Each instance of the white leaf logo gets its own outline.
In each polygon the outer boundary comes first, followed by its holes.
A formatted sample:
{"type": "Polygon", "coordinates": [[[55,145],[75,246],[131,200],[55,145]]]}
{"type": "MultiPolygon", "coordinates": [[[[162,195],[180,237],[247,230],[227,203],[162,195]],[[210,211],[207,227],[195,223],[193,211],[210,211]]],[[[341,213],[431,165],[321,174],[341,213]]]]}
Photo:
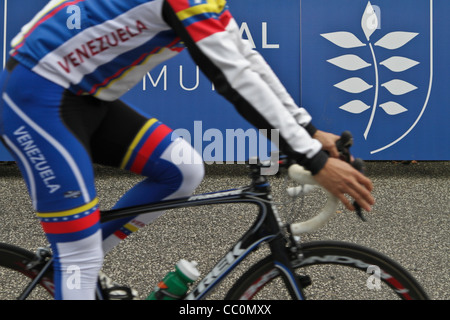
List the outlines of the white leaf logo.
{"type": "Polygon", "coordinates": [[[381,84],[378,64],[383,66],[392,72],[401,73],[416,66],[419,62],[405,57],[397,56],[390,57],[379,63],[374,49],[374,45],[385,49],[394,50],[398,49],[404,46],[419,34],[414,32],[398,31],[391,32],[385,35],[373,45],[373,43],[370,39],[380,25],[379,17],[376,12],[369,0],[361,18],[361,26],[367,40],[367,44],[360,41],[353,33],[344,31],[325,33],[320,35],[340,48],[349,49],[368,46],[372,57],[372,64],[358,56],[353,54],[345,54],[326,61],[342,69],[350,71],[357,71],[372,66],[374,78],[373,85],[368,83],[359,77],[353,77],[345,80],[334,85],[337,89],[353,94],[358,94],[368,90],[374,88],[373,104],[369,105],[362,101],[355,99],[339,107],[342,110],[354,114],[360,114],[371,108],[369,119],[363,135],[366,140],[374,122],[375,116],[379,106],[387,114],[391,116],[397,115],[409,111],[397,102],[391,101],[379,104],[380,92],[380,87],[384,87],[390,93],[397,96],[404,95],[419,88],[412,84],[400,79],[395,79],[381,84]]]}
{"type": "Polygon", "coordinates": [[[397,79],[395,79],[381,85],[381,86],[386,88],[391,94],[396,95],[403,95],[417,89],[417,87],[405,81],[397,79]]]}
{"type": "Polygon", "coordinates": [[[394,72],[402,72],[407,70],[419,64],[417,61],[403,57],[396,56],[392,56],[394,57],[389,58],[379,64],[384,66],[390,70],[394,72]]]}
{"type": "Polygon", "coordinates": [[[419,34],[417,33],[409,32],[397,31],[396,32],[392,32],[387,34],[377,42],[376,41],[375,46],[379,46],[384,48],[387,49],[394,50],[404,46],[406,44],[419,34]]]}
{"type": "Polygon", "coordinates": [[[345,111],[355,114],[359,114],[365,111],[371,107],[367,105],[363,102],[359,100],[353,100],[344,105],[340,107],[339,108],[345,111]]]}
{"type": "Polygon", "coordinates": [[[370,38],[370,37],[375,31],[378,27],[378,18],[373,7],[372,6],[370,2],[369,1],[365,10],[361,21],[361,25],[366,37],[369,42],[370,38]]]}
{"type": "Polygon", "coordinates": [[[407,111],[408,110],[401,105],[395,102],[391,101],[383,104],[380,104],[380,106],[387,114],[392,115],[396,115],[407,111]]]}
{"type": "Polygon", "coordinates": [[[336,32],[321,34],[321,36],[338,46],[346,49],[359,47],[366,46],[366,44],[362,43],[355,35],[349,32],[346,32],[342,31],[340,32],[336,32]]]}
{"type": "Polygon", "coordinates": [[[359,57],[360,56],[355,55],[347,54],[349,55],[345,55],[331,59],[330,59],[326,61],[337,66],[343,69],[351,71],[354,71],[359,70],[370,66],[372,65],[368,63],[359,57]]]}
{"type": "Polygon", "coordinates": [[[374,86],[370,85],[360,78],[356,77],[354,77],[343,81],[337,84],[334,86],[344,91],[351,93],[360,93],[365,91],[373,87],[374,86]]]}

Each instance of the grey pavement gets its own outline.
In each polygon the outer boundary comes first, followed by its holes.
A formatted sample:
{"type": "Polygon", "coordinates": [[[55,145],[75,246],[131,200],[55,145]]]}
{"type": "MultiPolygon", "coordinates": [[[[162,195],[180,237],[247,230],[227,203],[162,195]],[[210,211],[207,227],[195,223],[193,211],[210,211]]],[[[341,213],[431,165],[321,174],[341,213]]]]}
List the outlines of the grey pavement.
{"type": "MultiPolygon", "coordinates": [[[[419,281],[433,300],[448,300],[450,296],[450,274],[449,270],[450,242],[449,230],[450,222],[450,162],[422,162],[405,164],[388,161],[367,162],[367,174],[374,182],[376,203],[371,213],[366,213],[368,221],[363,223],[355,215],[342,207],[337,215],[320,231],[303,237],[303,240],[333,239],[359,243],[386,254],[408,269],[419,281]]],[[[169,211],[153,224],[132,235],[106,256],[104,270],[115,280],[135,288],[145,296],[160,279],[181,258],[193,259],[199,262],[200,270],[204,275],[239,237],[244,229],[254,220],[253,210],[238,206],[219,206],[213,208],[198,208],[169,211]]],[[[0,164],[0,242],[15,244],[33,251],[38,247],[46,245],[46,239],[33,212],[26,189],[15,164],[0,164]]],[[[124,192],[142,178],[132,174],[113,170],[109,168],[95,166],[97,189],[102,209],[110,208],[124,192]]],[[[195,193],[200,193],[242,186],[248,183],[244,165],[225,165],[206,165],[206,178],[195,193]]],[[[292,216],[292,205],[280,206],[282,215],[296,219],[309,216],[315,202],[304,204],[302,212],[292,216]]],[[[271,178],[276,201],[283,201],[282,193],[287,183],[282,177],[275,176],[271,178]]],[[[211,297],[220,299],[221,291],[211,297]]]]}

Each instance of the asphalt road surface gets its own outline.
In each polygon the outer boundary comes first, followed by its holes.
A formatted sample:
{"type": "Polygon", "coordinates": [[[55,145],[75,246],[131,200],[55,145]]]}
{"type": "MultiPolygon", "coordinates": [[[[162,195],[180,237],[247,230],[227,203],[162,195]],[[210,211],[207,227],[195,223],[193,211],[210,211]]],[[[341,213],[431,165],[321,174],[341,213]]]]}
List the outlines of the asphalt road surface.
{"type": "MultiPolygon", "coordinates": [[[[408,269],[427,291],[431,299],[446,300],[450,298],[450,275],[449,268],[450,238],[449,234],[450,220],[450,162],[421,162],[408,164],[376,161],[367,163],[367,175],[374,181],[376,204],[371,213],[365,213],[369,221],[363,222],[353,214],[341,207],[336,216],[321,230],[313,234],[305,236],[303,240],[333,239],[347,241],[364,245],[386,254],[408,269]]],[[[174,264],[181,258],[197,260],[202,274],[208,272],[253,220],[254,216],[251,209],[236,207],[219,206],[207,209],[201,208],[169,211],[150,226],[132,235],[106,256],[104,270],[117,282],[135,287],[143,298],[174,264]]],[[[32,210],[31,203],[16,165],[2,163],[0,169],[0,241],[21,246],[33,251],[38,247],[46,245],[46,239],[32,210]]],[[[104,167],[95,167],[98,193],[102,210],[110,208],[121,195],[142,178],[125,172],[120,172],[104,167]]],[[[195,193],[200,193],[242,186],[248,183],[244,165],[206,165],[206,178],[195,193]]],[[[282,177],[271,177],[276,200],[283,199],[281,195],[286,183],[282,177]]],[[[302,210],[294,218],[308,217],[314,204],[305,203],[302,210]]],[[[282,215],[291,216],[291,204],[280,209],[282,215]]],[[[210,298],[220,300],[220,290],[210,298]]]]}

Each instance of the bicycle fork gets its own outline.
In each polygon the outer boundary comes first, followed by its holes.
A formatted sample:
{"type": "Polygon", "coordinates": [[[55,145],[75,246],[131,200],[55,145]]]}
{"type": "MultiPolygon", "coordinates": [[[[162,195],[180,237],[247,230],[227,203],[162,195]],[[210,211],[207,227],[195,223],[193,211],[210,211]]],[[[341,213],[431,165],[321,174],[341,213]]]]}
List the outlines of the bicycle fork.
{"type": "Polygon", "coordinates": [[[295,274],[287,247],[286,248],[285,238],[280,235],[269,242],[269,246],[271,251],[274,262],[274,267],[278,269],[286,287],[292,297],[298,300],[303,300],[305,299],[302,288],[304,284],[300,282],[300,278],[295,274]]]}
{"type": "MultiPolygon", "coordinates": [[[[286,237],[282,234],[284,227],[281,221],[276,205],[272,203],[270,194],[267,198],[269,201],[270,205],[266,205],[266,210],[269,211],[263,222],[264,227],[262,227],[275,236],[268,242],[269,247],[271,251],[274,263],[274,267],[278,269],[286,287],[292,297],[298,300],[303,300],[305,299],[302,288],[303,284],[296,275],[292,266],[292,262],[291,256],[294,252],[290,251],[287,245],[286,237]]],[[[292,245],[296,245],[294,239],[291,239],[292,245]]]]}

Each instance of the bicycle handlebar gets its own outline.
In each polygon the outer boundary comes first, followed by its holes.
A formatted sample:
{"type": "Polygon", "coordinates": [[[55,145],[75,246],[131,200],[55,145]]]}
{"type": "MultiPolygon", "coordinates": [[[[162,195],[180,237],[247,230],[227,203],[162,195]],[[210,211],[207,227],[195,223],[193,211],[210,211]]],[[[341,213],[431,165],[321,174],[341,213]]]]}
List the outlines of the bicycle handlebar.
{"type": "MultiPolygon", "coordinates": [[[[323,226],[333,215],[336,212],[339,202],[338,198],[333,195],[323,188],[322,188],[327,195],[327,202],[318,215],[306,221],[291,224],[290,228],[293,235],[297,236],[303,233],[311,232],[317,230],[323,226]]],[[[301,189],[295,188],[289,188],[287,192],[291,195],[294,195],[300,191],[304,192],[308,192],[311,190],[311,186],[320,186],[309,171],[306,170],[301,166],[297,164],[291,164],[288,169],[288,174],[291,179],[302,185],[301,189]]],[[[335,143],[340,155],[341,160],[351,163],[354,168],[362,172],[364,171],[364,160],[357,158],[353,162],[349,149],[353,144],[353,138],[350,132],[344,131],[341,135],[340,139],[335,143]]],[[[354,204],[357,214],[361,220],[366,221],[362,213],[361,207],[355,201],[354,204]]]]}
{"type": "MultiPolygon", "coordinates": [[[[312,218],[306,221],[291,224],[290,228],[293,235],[297,236],[303,233],[308,233],[317,230],[323,226],[333,215],[335,213],[338,206],[339,202],[338,198],[333,195],[324,189],[323,189],[327,194],[327,200],[325,205],[319,213],[319,214],[312,218]]],[[[304,189],[308,186],[320,186],[317,182],[312,176],[310,172],[306,170],[301,166],[297,164],[294,164],[289,167],[288,172],[289,177],[298,183],[304,185],[304,189]]]]}

